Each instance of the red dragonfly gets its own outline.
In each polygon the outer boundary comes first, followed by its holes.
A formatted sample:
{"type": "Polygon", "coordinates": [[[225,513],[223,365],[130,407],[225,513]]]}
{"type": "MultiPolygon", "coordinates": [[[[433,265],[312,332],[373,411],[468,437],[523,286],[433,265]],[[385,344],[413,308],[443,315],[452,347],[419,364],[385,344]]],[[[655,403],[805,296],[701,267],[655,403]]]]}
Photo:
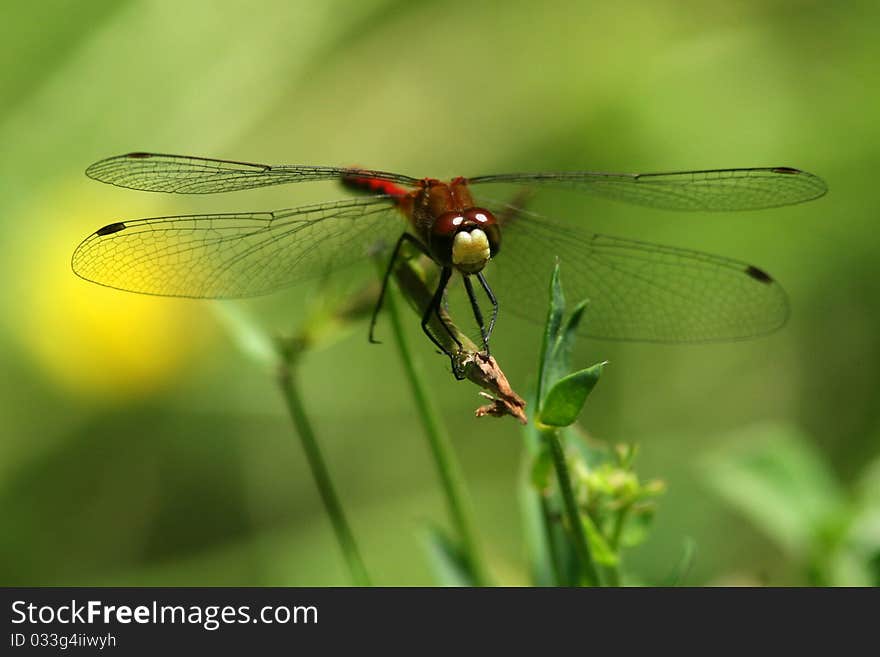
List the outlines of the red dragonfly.
{"type": "MultiPolygon", "coordinates": [[[[298,182],[337,180],[349,189],[370,195],[268,212],[181,215],[112,222],[94,232],[79,245],[71,258],[74,272],[86,280],[122,290],[157,295],[202,298],[233,298],[264,294],[309,277],[323,274],[374,254],[377,244],[394,244],[381,294],[405,243],[430,257],[440,269],[438,286],[420,324],[428,337],[455,362],[455,358],[427,328],[433,313],[439,317],[447,285],[455,272],[460,273],[487,352],[499,307],[489,279],[502,300],[510,300],[511,312],[528,318],[543,317],[548,276],[557,258],[563,263],[567,291],[576,299],[589,299],[589,320],[582,331],[591,337],[659,342],[698,342],[736,340],[762,335],[782,327],[788,316],[787,294],[764,269],[725,257],[594,233],[580,219],[550,220],[509,203],[474,199],[470,187],[486,188],[499,183],[536,187],[571,188],[608,198],[667,210],[730,211],[777,207],[817,199],[828,190],[816,175],[786,166],[636,174],[591,172],[517,173],[454,178],[450,182],[358,168],[259,164],[197,157],[136,152],[102,160],[88,167],[86,174],[99,181],[136,190],[188,194],[227,192],[298,182]],[[476,279],[493,307],[488,325],[476,299],[472,278],[476,279]]],[[[381,297],[369,331],[371,340],[381,297]]]]}

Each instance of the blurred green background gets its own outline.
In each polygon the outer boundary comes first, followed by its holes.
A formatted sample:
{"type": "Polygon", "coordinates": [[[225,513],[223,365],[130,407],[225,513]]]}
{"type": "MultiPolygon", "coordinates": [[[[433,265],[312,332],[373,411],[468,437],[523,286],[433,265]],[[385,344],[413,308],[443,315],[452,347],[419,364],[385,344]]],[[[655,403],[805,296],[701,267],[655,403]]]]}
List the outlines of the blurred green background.
{"type": "MultiPolygon", "coordinates": [[[[581,420],[596,439],[640,444],[640,474],[667,482],[650,540],[628,556],[627,569],[649,583],[668,574],[689,536],[698,546],[689,584],[810,582],[807,553],[827,535],[818,529],[795,547],[774,536],[776,520],[756,521],[755,505],[733,503],[749,480],[732,472],[744,448],[760,455],[780,441],[811,462],[818,493],[807,514],[837,496],[858,515],[874,481],[867,474],[880,453],[880,234],[878,230],[880,4],[875,2],[695,1],[544,2],[212,2],[47,0],[4,6],[0,23],[0,220],[3,225],[0,428],[0,566],[3,585],[334,585],[349,580],[270,369],[240,350],[213,303],[141,297],[87,284],[69,271],[70,252],[86,234],[113,220],[169,213],[271,209],[345,196],[337,186],[323,183],[196,199],[125,191],[89,181],[82,170],[102,157],[141,149],[280,163],[351,165],[439,177],[525,170],[649,170],[788,165],[812,171],[827,180],[831,193],[810,204],[755,213],[675,215],[569,194],[553,200],[554,210],[584,217],[597,231],[713,252],[758,264],[772,272],[790,293],[793,315],[785,330],[761,340],[713,346],[674,347],[582,341],[576,364],[611,361],[581,420]]],[[[368,346],[363,323],[308,357],[302,369],[308,408],[373,579],[382,585],[432,583],[422,539],[426,524],[447,522],[435,474],[393,345],[368,346]]],[[[492,570],[502,584],[527,583],[516,487],[523,441],[513,420],[473,419],[476,388],[455,382],[409,315],[411,336],[462,463],[492,570]]],[[[517,390],[527,390],[537,363],[540,328],[503,315],[492,346],[517,390]]],[[[317,288],[306,284],[281,294],[232,305],[273,335],[294,332],[317,288]]],[[[861,534],[867,561],[880,543],[880,520],[875,512],[861,534]]],[[[800,459],[785,452],[769,468],[800,459]]]]}

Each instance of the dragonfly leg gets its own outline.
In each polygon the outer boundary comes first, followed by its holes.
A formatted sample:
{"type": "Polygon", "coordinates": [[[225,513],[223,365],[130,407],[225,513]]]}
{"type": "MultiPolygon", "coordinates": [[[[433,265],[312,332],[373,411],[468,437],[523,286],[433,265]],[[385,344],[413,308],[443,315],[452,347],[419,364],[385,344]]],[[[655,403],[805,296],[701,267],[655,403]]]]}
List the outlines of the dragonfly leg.
{"type": "Polygon", "coordinates": [[[482,312],[477,301],[469,275],[464,275],[463,279],[468,298],[470,302],[474,316],[479,328],[483,343],[484,349],[487,355],[489,354],[489,333],[486,327],[482,312]]]}
{"type": "Polygon", "coordinates": [[[421,322],[422,330],[441,351],[451,359],[453,372],[457,379],[463,378],[456,363],[455,355],[441,343],[428,327],[432,314],[436,315],[439,322],[444,328],[449,336],[461,350],[462,344],[443,318],[440,312],[444,292],[453,273],[451,267],[442,267],[437,288],[429,304],[425,309],[421,322]]]}
{"type": "MultiPolygon", "coordinates": [[[[482,272],[478,272],[477,277],[487,295],[493,308],[492,314],[486,334],[486,341],[487,343],[494,329],[498,314],[499,306],[496,298],[482,272]]],[[[486,349],[488,355],[488,343],[486,349]]]]}
{"type": "Polygon", "coordinates": [[[375,344],[379,344],[379,341],[375,339],[374,334],[379,312],[383,304],[390,278],[400,254],[401,249],[404,243],[408,242],[415,245],[418,249],[427,255],[430,255],[425,247],[419,240],[409,233],[404,232],[398,240],[392,252],[391,257],[384,273],[380,293],[372,314],[369,331],[369,342],[375,344]]]}

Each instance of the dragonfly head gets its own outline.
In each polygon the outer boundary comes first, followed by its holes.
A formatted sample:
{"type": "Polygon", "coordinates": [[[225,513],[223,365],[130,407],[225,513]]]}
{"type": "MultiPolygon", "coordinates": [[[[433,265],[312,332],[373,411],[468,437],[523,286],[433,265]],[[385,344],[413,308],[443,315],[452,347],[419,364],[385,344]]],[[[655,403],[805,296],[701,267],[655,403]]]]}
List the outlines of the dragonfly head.
{"type": "Polygon", "coordinates": [[[480,272],[491,258],[496,256],[500,249],[501,237],[499,225],[490,211],[480,208],[471,208],[463,211],[452,211],[441,214],[433,223],[430,234],[430,247],[433,254],[442,264],[454,267],[465,274],[474,274],[480,272]]]}

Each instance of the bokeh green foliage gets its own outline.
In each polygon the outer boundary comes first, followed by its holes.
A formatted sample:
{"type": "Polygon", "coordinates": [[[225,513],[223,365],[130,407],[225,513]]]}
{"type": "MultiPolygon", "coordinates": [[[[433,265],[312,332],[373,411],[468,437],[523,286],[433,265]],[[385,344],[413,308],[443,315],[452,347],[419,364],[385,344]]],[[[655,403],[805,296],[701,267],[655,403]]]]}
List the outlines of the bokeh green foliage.
{"type": "MultiPolygon", "coordinates": [[[[786,164],[815,172],[829,182],[829,196],[810,204],[760,213],[678,216],[563,193],[535,199],[535,212],[582,219],[597,231],[718,253],[762,265],[786,286],[794,312],[786,329],[766,339],[736,344],[679,348],[583,341],[572,362],[609,361],[613,371],[590,395],[586,423],[592,435],[640,445],[639,472],[668,484],[648,541],[628,552],[626,564],[646,582],[664,582],[689,536],[699,548],[687,583],[829,583],[869,581],[816,556],[824,543],[835,554],[851,554],[850,522],[826,519],[796,547],[767,529],[769,520],[729,505],[703,473],[704,459],[737,446],[750,425],[767,421],[792,429],[833,482],[858,482],[876,461],[880,431],[880,271],[876,172],[880,166],[876,32],[880,11],[876,2],[500,2],[176,2],[157,0],[82,3],[51,0],[5,5],[0,26],[0,212],[5,246],[1,262],[0,507],[9,528],[0,537],[3,584],[341,584],[347,579],[269,366],[259,366],[238,350],[210,304],[137,297],[88,285],[71,275],[68,256],[81,238],[110,220],[202,211],[270,210],[344,195],[329,183],[201,199],[143,194],[100,186],[81,175],[87,164],[112,154],[148,150],[286,163],[359,165],[437,177],[526,170],[643,170],[786,164]]],[[[442,523],[443,503],[401,375],[387,346],[369,346],[363,323],[351,325],[303,359],[304,395],[373,578],[383,584],[430,583],[433,576],[422,549],[425,524],[442,523]]],[[[435,356],[413,320],[411,331],[470,485],[489,560],[501,583],[530,582],[515,483],[520,465],[518,429],[512,422],[471,418],[474,389],[451,381],[445,360],[435,356]]],[[[292,334],[310,300],[348,294],[374,272],[369,265],[340,279],[230,306],[254,316],[266,336],[292,334]]],[[[514,300],[504,299],[492,347],[516,389],[525,389],[534,376],[541,328],[504,312],[514,300]]],[[[847,519],[870,500],[850,483],[819,489],[847,519]]],[[[857,547],[855,560],[870,574],[870,547],[857,547]]],[[[774,492],[739,481],[733,488],[774,492]]],[[[757,432],[757,450],[771,435],[757,432]]]]}
{"type": "Polygon", "coordinates": [[[806,435],[791,426],[770,424],[750,427],[737,432],[735,446],[713,453],[706,459],[704,474],[710,486],[774,542],[787,557],[792,571],[814,586],[880,586],[880,459],[869,463],[848,486],[840,482],[806,435]]]}

